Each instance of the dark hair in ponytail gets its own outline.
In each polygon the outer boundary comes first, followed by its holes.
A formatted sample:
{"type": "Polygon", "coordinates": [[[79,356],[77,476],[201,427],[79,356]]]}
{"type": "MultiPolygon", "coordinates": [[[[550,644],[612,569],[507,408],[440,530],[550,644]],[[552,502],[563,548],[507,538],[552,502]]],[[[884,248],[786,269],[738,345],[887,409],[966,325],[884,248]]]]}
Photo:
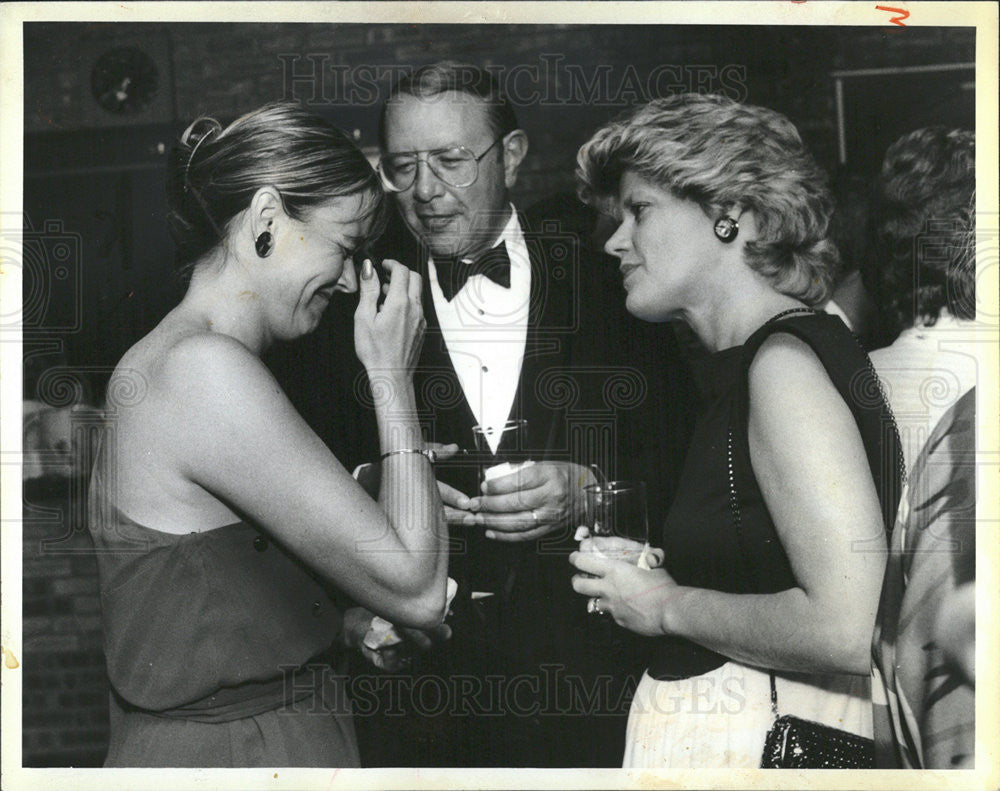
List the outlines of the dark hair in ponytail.
{"type": "Polygon", "coordinates": [[[213,118],[199,118],[186,129],[171,152],[168,176],[169,227],[176,246],[177,262],[182,276],[188,276],[200,259],[224,241],[230,221],[248,207],[257,190],[268,185],[279,192],[286,214],[301,221],[310,209],[339,197],[363,193],[365,215],[375,217],[370,236],[376,236],[384,228],[386,211],[384,196],[375,171],[352,141],[328,121],[293,103],[274,103],[251,112],[224,128],[213,118]]]}

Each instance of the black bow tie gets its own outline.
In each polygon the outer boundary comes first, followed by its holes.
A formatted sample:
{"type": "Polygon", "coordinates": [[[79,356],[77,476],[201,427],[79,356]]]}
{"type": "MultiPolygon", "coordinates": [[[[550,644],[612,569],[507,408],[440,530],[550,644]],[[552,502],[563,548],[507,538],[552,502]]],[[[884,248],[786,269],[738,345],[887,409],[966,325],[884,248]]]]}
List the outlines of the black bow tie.
{"type": "Polygon", "coordinates": [[[434,258],[438,283],[446,299],[449,303],[472,275],[483,275],[504,288],[509,288],[511,283],[510,274],[510,259],[503,241],[501,244],[488,250],[476,259],[462,258],[434,258]]]}

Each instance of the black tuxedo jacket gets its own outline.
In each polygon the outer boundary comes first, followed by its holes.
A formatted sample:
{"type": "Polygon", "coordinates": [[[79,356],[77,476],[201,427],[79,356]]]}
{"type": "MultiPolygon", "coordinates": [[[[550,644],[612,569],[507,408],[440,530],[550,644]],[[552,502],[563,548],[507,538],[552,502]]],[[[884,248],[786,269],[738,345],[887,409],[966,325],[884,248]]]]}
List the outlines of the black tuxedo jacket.
{"type": "MultiPolygon", "coordinates": [[[[566,402],[547,384],[554,369],[568,368],[574,355],[573,346],[579,331],[579,307],[576,303],[580,273],[573,260],[575,240],[568,234],[558,235],[553,224],[544,226],[545,232],[533,230],[525,215],[519,214],[531,264],[531,286],[528,325],[524,357],[519,384],[509,419],[527,419],[529,433],[528,444],[534,458],[566,457],[565,420],[566,402]]],[[[427,254],[408,238],[402,241],[394,236],[383,237],[381,248],[391,244],[391,255],[422,275],[424,290],[424,306],[427,328],[422,354],[414,379],[421,416],[430,440],[444,443],[455,442],[464,448],[472,448],[472,426],[477,422],[464,396],[445,344],[433,301],[427,268],[427,254]]],[[[509,449],[502,446],[497,455],[507,458],[509,449]]]]}

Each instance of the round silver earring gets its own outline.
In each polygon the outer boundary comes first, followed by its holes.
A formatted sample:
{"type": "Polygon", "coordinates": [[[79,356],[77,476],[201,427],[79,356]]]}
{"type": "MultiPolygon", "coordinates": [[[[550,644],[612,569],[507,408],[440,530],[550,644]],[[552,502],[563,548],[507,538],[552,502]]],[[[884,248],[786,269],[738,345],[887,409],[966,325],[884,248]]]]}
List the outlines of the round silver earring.
{"type": "Polygon", "coordinates": [[[265,230],[256,238],[255,243],[256,252],[259,257],[264,258],[268,257],[271,253],[273,249],[273,238],[270,232],[265,230]]]}
{"type": "Polygon", "coordinates": [[[716,220],[714,227],[714,232],[717,238],[724,243],[730,243],[737,238],[739,230],[739,225],[737,220],[729,216],[724,216],[716,220]]]}

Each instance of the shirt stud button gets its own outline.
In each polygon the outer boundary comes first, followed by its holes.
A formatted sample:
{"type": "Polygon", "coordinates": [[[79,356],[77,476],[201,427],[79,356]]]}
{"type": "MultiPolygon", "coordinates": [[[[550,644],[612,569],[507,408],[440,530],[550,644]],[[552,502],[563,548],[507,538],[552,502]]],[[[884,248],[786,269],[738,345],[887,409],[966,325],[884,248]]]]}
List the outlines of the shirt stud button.
{"type": "Polygon", "coordinates": [[[315,601],[312,605],[312,613],[314,617],[320,615],[321,609],[321,605],[319,601],[315,601]]]}
{"type": "Polygon", "coordinates": [[[266,550],[268,546],[268,540],[263,536],[258,535],[258,536],[254,538],[253,543],[254,548],[259,552],[262,552],[266,550]]]}

